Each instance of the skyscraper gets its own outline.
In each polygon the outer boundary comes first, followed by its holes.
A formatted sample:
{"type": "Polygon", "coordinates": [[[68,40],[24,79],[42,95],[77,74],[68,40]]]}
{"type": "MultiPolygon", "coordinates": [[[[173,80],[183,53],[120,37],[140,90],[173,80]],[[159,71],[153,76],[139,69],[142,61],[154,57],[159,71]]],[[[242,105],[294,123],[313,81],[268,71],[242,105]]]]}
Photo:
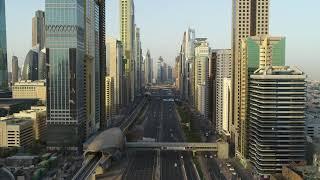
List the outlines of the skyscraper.
{"type": "Polygon", "coordinates": [[[181,77],[182,84],[181,91],[183,98],[187,99],[192,102],[194,101],[194,96],[195,98],[194,91],[194,71],[193,66],[194,68],[195,44],[195,30],[190,28],[185,32],[184,33],[183,40],[180,53],[181,55],[181,64],[182,68],[181,77]]]}
{"type": "Polygon", "coordinates": [[[194,104],[196,108],[200,113],[203,116],[207,119],[208,117],[209,109],[208,89],[209,91],[209,55],[210,49],[208,41],[207,43],[207,38],[197,38],[195,44],[195,52],[194,73],[194,85],[195,93],[194,100],[195,98],[194,104]]]}
{"type": "Polygon", "coordinates": [[[249,97],[248,93],[249,85],[249,78],[252,73],[259,68],[271,66],[271,65],[278,66],[285,66],[285,38],[279,37],[271,37],[262,35],[264,36],[247,37],[249,38],[243,39],[241,44],[240,51],[241,56],[239,57],[240,61],[240,80],[241,78],[240,87],[240,102],[239,107],[240,111],[239,113],[240,115],[238,125],[239,123],[239,129],[238,144],[236,153],[243,160],[243,164],[246,165],[246,161],[248,153],[248,119],[249,97]]]}
{"type": "Polygon", "coordinates": [[[136,51],[135,60],[135,84],[136,84],[135,88],[136,94],[138,94],[142,87],[141,84],[141,72],[142,56],[141,44],[140,33],[140,28],[136,27],[135,30],[135,53],[136,51]]]}
{"type": "Polygon", "coordinates": [[[230,116],[233,118],[231,126],[231,137],[232,141],[235,141],[236,147],[237,149],[240,132],[237,130],[239,126],[240,116],[240,60],[239,61],[241,40],[250,36],[263,35],[267,35],[269,31],[269,0],[233,0],[232,25],[232,47],[233,73],[232,77],[233,81],[233,96],[232,100],[233,106],[230,112],[230,116]]]}
{"type": "Polygon", "coordinates": [[[167,67],[167,81],[172,82],[173,78],[173,70],[171,66],[169,64],[167,67]]]}
{"type": "Polygon", "coordinates": [[[216,120],[216,131],[220,134],[224,133],[223,132],[223,127],[222,129],[223,123],[223,117],[224,111],[226,111],[223,104],[229,102],[224,102],[223,92],[224,90],[224,79],[227,78],[231,78],[232,74],[232,69],[231,50],[229,49],[220,49],[218,50],[214,50],[212,51],[216,53],[216,85],[215,89],[216,91],[215,98],[216,110],[215,108],[216,114],[215,118],[216,120]]]}
{"type": "Polygon", "coordinates": [[[35,12],[35,16],[32,19],[32,47],[38,53],[37,64],[38,62],[37,69],[38,75],[38,79],[46,79],[46,63],[45,45],[45,12],[40,10],[39,10],[35,12]]]}
{"type": "Polygon", "coordinates": [[[65,147],[73,150],[78,149],[79,145],[84,139],[84,128],[86,115],[85,96],[85,80],[84,71],[85,49],[85,23],[84,19],[85,1],[70,1],[66,7],[65,2],[58,0],[46,0],[45,4],[46,20],[46,45],[47,61],[50,66],[48,73],[47,96],[47,120],[48,132],[47,143],[48,147],[55,148],[65,147]]]}
{"type": "Polygon", "coordinates": [[[106,118],[105,105],[105,95],[104,97],[105,91],[105,87],[106,67],[106,41],[105,18],[105,0],[97,0],[95,1],[99,7],[98,9],[99,15],[99,20],[98,18],[99,24],[99,59],[100,71],[99,69],[100,76],[99,80],[100,80],[100,119],[101,120],[100,124],[100,128],[103,128],[103,124],[106,118]]]}
{"type": "Polygon", "coordinates": [[[32,19],[32,47],[34,47],[39,44],[39,49],[41,50],[44,48],[45,44],[45,12],[40,10],[39,10],[35,12],[35,16],[32,19]]]}
{"type": "Polygon", "coordinates": [[[150,52],[148,49],[147,51],[144,64],[145,64],[145,84],[148,85],[146,84],[150,84],[152,83],[153,71],[152,72],[153,68],[153,64],[152,59],[150,53],[150,52]]]}
{"type": "MultiPolygon", "coordinates": [[[[125,90],[123,86],[124,80],[123,78],[125,74],[124,72],[123,55],[123,49],[121,41],[119,41],[113,38],[109,37],[107,41],[108,61],[109,72],[108,75],[109,77],[113,78],[113,85],[114,83],[113,92],[113,105],[116,113],[120,109],[121,105],[126,104],[123,100],[123,91],[125,90]]],[[[107,104],[109,104],[108,101],[107,104]]],[[[109,89],[111,88],[106,88],[109,89]]]]}
{"type": "Polygon", "coordinates": [[[86,135],[88,138],[91,134],[96,132],[100,127],[101,120],[100,115],[101,107],[100,96],[101,96],[100,92],[101,88],[100,89],[101,84],[100,75],[100,51],[99,36],[100,38],[99,29],[99,5],[96,0],[88,0],[85,4],[85,18],[84,16],[85,24],[85,61],[84,65],[85,69],[85,89],[86,93],[85,98],[86,107],[87,123],[86,127],[87,131],[86,135]]]}
{"type": "Polygon", "coordinates": [[[164,68],[163,70],[164,66],[163,68],[164,61],[162,57],[160,56],[157,62],[157,83],[163,83],[163,78],[164,68]]]}
{"type": "Polygon", "coordinates": [[[175,82],[176,90],[180,91],[178,90],[180,90],[181,82],[181,78],[180,80],[181,74],[181,57],[180,55],[176,57],[175,64],[175,82]]]}
{"type": "Polygon", "coordinates": [[[22,74],[22,80],[29,80],[33,81],[38,80],[38,74],[39,54],[38,48],[36,47],[35,49],[31,49],[26,56],[23,67],[22,74]]]}
{"type": "Polygon", "coordinates": [[[12,84],[13,86],[15,82],[18,82],[19,76],[19,71],[18,58],[17,56],[13,56],[12,59],[12,84]]]}
{"type": "Polygon", "coordinates": [[[305,114],[306,92],[306,86],[305,84],[306,74],[294,67],[280,66],[268,66],[257,69],[250,77],[250,84],[249,91],[250,97],[249,114],[248,118],[250,122],[248,130],[249,136],[249,158],[255,173],[260,176],[270,175],[276,173],[281,173],[282,167],[294,163],[305,162],[306,141],[305,136],[305,114]]]}
{"type": "Polygon", "coordinates": [[[6,25],[5,6],[5,1],[3,0],[0,3],[0,90],[7,90],[8,88],[8,76],[7,57],[7,49],[6,30],[6,25]]]}
{"type": "Polygon", "coordinates": [[[115,96],[114,89],[114,81],[113,77],[107,76],[105,79],[106,95],[105,93],[106,99],[106,113],[107,127],[111,125],[112,124],[112,120],[114,113],[114,94],[115,96]]]}
{"type": "Polygon", "coordinates": [[[126,85],[126,89],[128,98],[132,101],[134,100],[135,90],[135,86],[134,82],[135,78],[134,76],[135,74],[134,70],[135,62],[134,56],[135,57],[134,47],[135,31],[135,21],[134,8],[134,4],[133,0],[119,0],[120,4],[120,38],[123,44],[124,54],[124,56],[126,60],[126,81],[127,81],[126,85]]]}

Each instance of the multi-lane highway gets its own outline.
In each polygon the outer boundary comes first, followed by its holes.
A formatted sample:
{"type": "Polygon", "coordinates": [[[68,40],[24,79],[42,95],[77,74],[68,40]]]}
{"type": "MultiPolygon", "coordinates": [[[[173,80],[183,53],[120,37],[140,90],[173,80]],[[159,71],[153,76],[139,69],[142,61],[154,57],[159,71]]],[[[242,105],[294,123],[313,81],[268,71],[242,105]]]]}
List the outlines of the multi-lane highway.
{"type": "MultiPolygon", "coordinates": [[[[127,169],[122,179],[135,180],[149,180],[151,179],[171,180],[199,179],[190,154],[186,152],[185,153],[168,151],[159,153],[154,151],[133,152],[127,169]]],[[[155,89],[152,89],[151,96],[151,100],[146,114],[144,118],[145,120],[143,124],[144,130],[144,137],[152,138],[161,142],[182,142],[183,140],[182,132],[175,112],[175,105],[173,101],[165,101],[168,99],[172,98],[172,93],[170,89],[164,89],[159,88],[155,89]]]]}

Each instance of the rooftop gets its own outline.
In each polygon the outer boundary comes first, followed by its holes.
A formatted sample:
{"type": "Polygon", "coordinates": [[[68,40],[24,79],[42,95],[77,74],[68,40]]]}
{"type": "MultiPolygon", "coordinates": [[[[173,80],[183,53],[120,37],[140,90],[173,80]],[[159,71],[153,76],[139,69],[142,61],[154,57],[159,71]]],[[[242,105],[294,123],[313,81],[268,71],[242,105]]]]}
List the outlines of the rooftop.
{"type": "Polygon", "coordinates": [[[15,83],[14,86],[24,86],[29,85],[27,86],[32,85],[44,85],[46,84],[46,80],[39,80],[35,81],[27,80],[22,80],[20,81],[15,83]]]}
{"type": "Polygon", "coordinates": [[[8,117],[4,117],[0,118],[0,122],[4,122],[8,125],[26,125],[31,123],[32,125],[32,121],[27,118],[15,118],[11,116],[6,116],[8,117]]]}
{"type": "Polygon", "coordinates": [[[292,66],[269,66],[267,67],[263,67],[256,70],[253,75],[249,76],[252,78],[261,78],[259,77],[274,79],[272,78],[290,79],[295,78],[302,79],[306,79],[306,74],[296,67],[292,66]]]}

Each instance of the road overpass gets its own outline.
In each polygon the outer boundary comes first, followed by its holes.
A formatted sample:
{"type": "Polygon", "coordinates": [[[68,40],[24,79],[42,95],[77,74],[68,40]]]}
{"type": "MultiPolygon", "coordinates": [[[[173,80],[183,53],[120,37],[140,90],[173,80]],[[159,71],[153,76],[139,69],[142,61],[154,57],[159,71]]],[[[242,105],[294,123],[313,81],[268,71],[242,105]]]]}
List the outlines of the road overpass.
{"type": "Polygon", "coordinates": [[[217,152],[218,150],[218,144],[216,143],[191,143],[173,142],[128,142],[124,145],[127,149],[140,150],[151,150],[170,151],[190,151],[194,152],[199,151],[204,151],[217,152]]]}

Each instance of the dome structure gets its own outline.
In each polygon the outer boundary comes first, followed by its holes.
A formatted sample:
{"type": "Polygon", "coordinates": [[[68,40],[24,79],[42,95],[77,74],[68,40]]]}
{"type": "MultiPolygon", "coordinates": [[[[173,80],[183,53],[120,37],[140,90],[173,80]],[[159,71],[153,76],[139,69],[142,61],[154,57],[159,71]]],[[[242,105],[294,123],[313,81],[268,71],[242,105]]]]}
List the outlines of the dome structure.
{"type": "Polygon", "coordinates": [[[112,128],[106,130],[101,133],[96,137],[92,140],[92,142],[88,144],[87,148],[85,149],[86,153],[91,152],[103,152],[108,150],[117,149],[122,149],[124,145],[124,136],[120,128],[112,128]]]}

